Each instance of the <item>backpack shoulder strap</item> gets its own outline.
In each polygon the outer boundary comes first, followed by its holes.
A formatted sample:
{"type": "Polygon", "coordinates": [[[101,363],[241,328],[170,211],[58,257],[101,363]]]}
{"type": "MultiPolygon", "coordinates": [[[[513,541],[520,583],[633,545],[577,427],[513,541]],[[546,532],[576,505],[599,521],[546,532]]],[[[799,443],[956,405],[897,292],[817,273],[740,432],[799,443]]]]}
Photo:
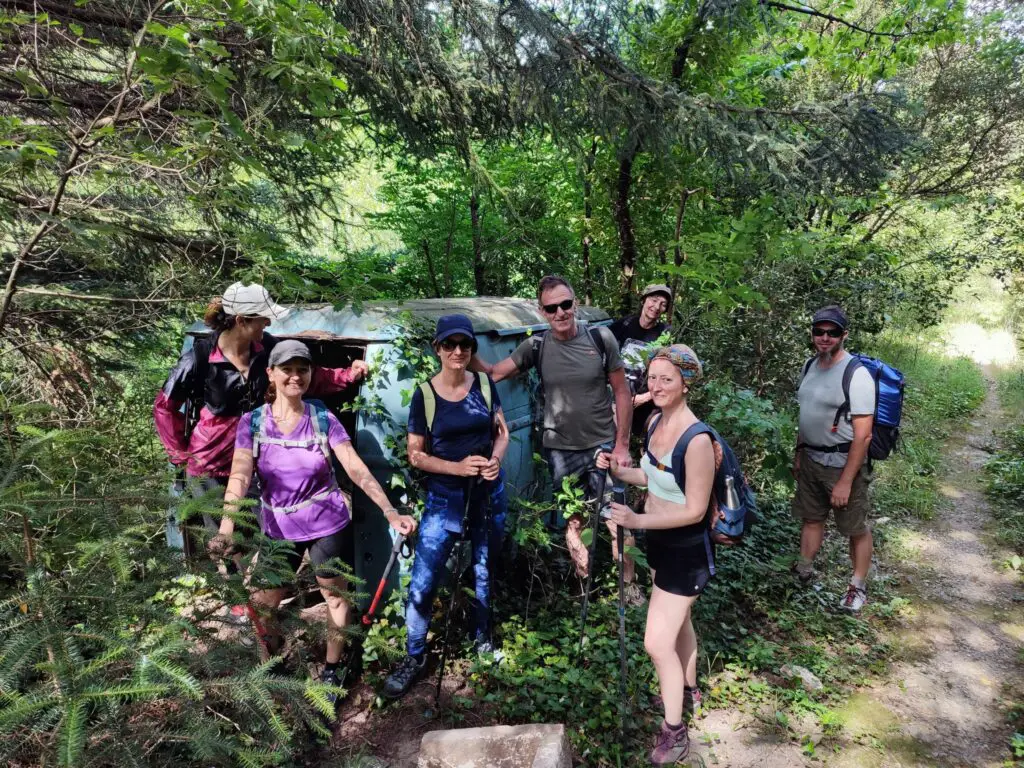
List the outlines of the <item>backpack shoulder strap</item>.
{"type": "Polygon", "coordinates": [[[544,383],[543,370],[542,362],[547,330],[533,337],[534,363],[537,373],[540,386],[543,390],[544,383]]]}
{"type": "Polygon", "coordinates": [[[429,382],[420,383],[419,388],[424,401],[424,407],[426,426],[428,434],[432,432],[432,427],[436,411],[436,401],[433,390],[429,382]]]}
{"type": "Polygon", "coordinates": [[[850,390],[852,378],[857,369],[863,367],[863,363],[857,355],[851,354],[850,360],[847,363],[843,373],[842,382],[842,388],[844,399],[843,404],[837,409],[832,428],[833,433],[836,431],[841,420],[843,418],[849,414],[851,408],[850,395],[850,390]]]}
{"type": "Polygon", "coordinates": [[[714,441],[714,434],[712,429],[702,422],[698,421],[685,430],[677,442],[672,454],[672,471],[679,489],[685,494],[685,455],[691,441],[700,434],[709,434],[714,441]]]}
{"type": "Polygon", "coordinates": [[[490,380],[487,374],[482,371],[478,371],[477,374],[479,381],[482,395],[487,406],[489,413],[493,415],[493,401],[490,380]]]}
{"type": "Polygon", "coordinates": [[[607,368],[607,353],[604,338],[600,331],[600,327],[593,327],[588,329],[591,340],[601,356],[602,364],[602,368],[607,368]]]}
{"type": "Polygon", "coordinates": [[[810,368],[814,361],[816,357],[810,357],[803,366],[800,378],[798,384],[803,381],[803,380],[809,372],[810,368]]]}
{"type": "Polygon", "coordinates": [[[328,410],[325,404],[319,400],[310,400],[306,401],[313,412],[312,425],[315,437],[327,461],[330,462],[331,456],[328,438],[330,424],[329,426],[328,410]]]}
{"type": "Polygon", "coordinates": [[[254,459],[258,458],[260,444],[262,439],[265,435],[265,410],[270,406],[266,404],[252,411],[250,426],[250,437],[252,441],[252,453],[254,459]]]}
{"type": "MultiPolygon", "coordinates": [[[[651,415],[648,421],[644,436],[644,451],[649,454],[649,444],[651,436],[662,416],[661,412],[656,412],[651,415]]],[[[657,461],[655,457],[649,457],[649,460],[653,463],[657,461]]]]}
{"type": "Polygon", "coordinates": [[[190,431],[198,421],[200,411],[205,401],[205,387],[209,372],[209,359],[216,342],[216,336],[210,335],[195,339],[192,349],[195,366],[192,384],[192,389],[187,407],[188,414],[187,423],[190,431]]]}

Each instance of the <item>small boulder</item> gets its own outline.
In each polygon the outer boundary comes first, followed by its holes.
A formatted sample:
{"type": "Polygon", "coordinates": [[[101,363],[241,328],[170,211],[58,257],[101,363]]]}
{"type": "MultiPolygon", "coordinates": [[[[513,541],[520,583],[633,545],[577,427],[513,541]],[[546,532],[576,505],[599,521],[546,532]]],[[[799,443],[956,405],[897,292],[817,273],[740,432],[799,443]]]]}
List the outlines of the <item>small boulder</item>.
{"type": "Polygon", "coordinates": [[[802,686],[807,692],[814,692],[823,689],[824,685],[819,678],[806,668],[798,665],[787,664],[780,668],[780,675],[787,679],[799,678],[802,686]]]}

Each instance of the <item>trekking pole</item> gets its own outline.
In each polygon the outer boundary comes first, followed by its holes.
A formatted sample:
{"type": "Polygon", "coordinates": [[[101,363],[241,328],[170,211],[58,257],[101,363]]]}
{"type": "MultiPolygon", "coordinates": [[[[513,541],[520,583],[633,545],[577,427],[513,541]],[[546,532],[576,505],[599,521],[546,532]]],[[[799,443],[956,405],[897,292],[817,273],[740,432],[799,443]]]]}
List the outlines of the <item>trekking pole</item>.
{"type": "Polygon", "coordinates": [[[367,627],[371,625],[373,617],[389,579],[390,574],[400,553],[407,558],[412,554],[407,544],[407,535],[399,534],[396,538],[384,571],[370,605],[366,613],[362,618],[362,624],[367,627]]]}
{"type": "MultiPolygon", "coordinates": [[[[441,693],[444,671],[449,650],[450,628],[458,592],[458,588],[461,577],[459,570],[460,559],[457,554],[455,569],[452,574],[451,593],[448,612],[446,616],[444,640],[442,647],[442,653],[435,693],[435,707],[438,707],[441,693]]],[[[465,537],[466,528],[469,523],[469,514],[472,491],[477,482],[477,478],[471,478],[467,485],[466,497],[462,527],[462,532],[455,546],[459,546],[465,537]]]]}
{"type": "MultiPolygon", "coordinates": [[[[623,526],[616,524],[616,534],[618,569],[618,605],[620,668],[619,690],[620,698],[620,733],[625,734],[626,702],[626,687],[627,665],[625,626],[625,585],[624,576],[625,560],[624,555],[625,539],[623,526]]],[[[618,498],[622,492],[613,492],[613,496],[616,502],[623,503],[625,498],[618,498]]]]}
{"type": "MultiPolygon", "coordinates": [[[[598,479],[595,504],[591,519],[591,526],[592,538],[589,549],[588,568],[582,604],[580,637],[578,649],[578,654],[582,655],[590,593],[592,585],[596,553],[596,546],[598,535],[598,527],[600,520],[600,514],[607,478],[607,471],[602,471],[598,479]]],[[[604,449],[598,448],[594,455],[595,461],[597,457],[604,449]]]]}

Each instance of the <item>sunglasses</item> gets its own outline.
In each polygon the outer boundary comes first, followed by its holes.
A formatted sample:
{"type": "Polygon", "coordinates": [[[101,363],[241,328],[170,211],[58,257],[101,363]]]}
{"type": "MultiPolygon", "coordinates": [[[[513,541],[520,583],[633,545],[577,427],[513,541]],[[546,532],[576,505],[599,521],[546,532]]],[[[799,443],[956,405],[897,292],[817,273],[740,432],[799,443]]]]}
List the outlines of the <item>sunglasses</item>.
{"type": "Polygon", "coordinates": [[[841,329],[812,328],[812,336],[817,337],[826,335],[831,338],[836,339],[841,338],[845,332],[841,329]]]}
{"type": "Polygon", "coordinates": [[[440,345],[443,350],[450,352],[458,348],[464,351],[472,351],[474,343],[471,339],[465,339],[457,341],[450,339],[446,339],[440,342],[440,345]]]}
{"type": "Polygon", "coordinates": [[[568,312],[573,307],[575,300],[573,297],[556,304],[549,304],[541,305],[546,314],[555,314],[558,309],[568,312]]]}

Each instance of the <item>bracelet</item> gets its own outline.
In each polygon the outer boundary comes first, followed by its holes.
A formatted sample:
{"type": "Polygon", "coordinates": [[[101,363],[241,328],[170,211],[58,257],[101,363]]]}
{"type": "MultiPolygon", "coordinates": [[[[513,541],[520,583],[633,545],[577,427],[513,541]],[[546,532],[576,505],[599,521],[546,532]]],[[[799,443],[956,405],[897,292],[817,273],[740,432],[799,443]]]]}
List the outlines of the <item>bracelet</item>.
{"type": "Polygon", "coordinates": [[[383,510],[383,515],[384,513],[385,518],[389,518],[392,512],[396,515],[400,515],[399,511],[393,507],[391,507],[386,510],[383,510]]]}

